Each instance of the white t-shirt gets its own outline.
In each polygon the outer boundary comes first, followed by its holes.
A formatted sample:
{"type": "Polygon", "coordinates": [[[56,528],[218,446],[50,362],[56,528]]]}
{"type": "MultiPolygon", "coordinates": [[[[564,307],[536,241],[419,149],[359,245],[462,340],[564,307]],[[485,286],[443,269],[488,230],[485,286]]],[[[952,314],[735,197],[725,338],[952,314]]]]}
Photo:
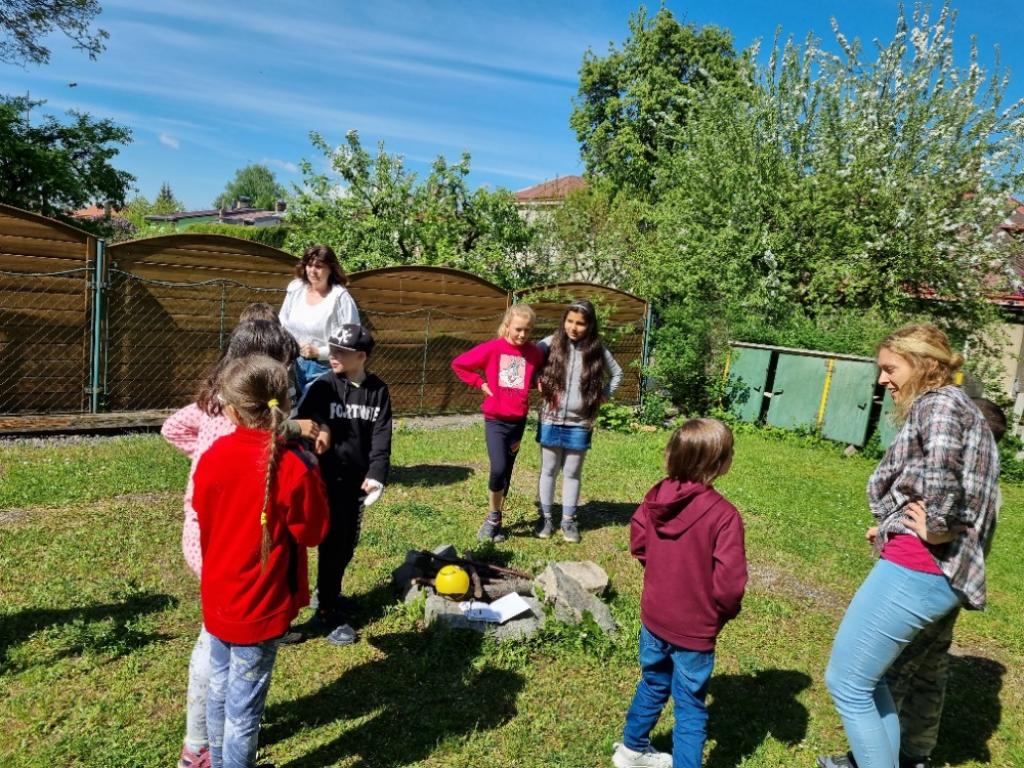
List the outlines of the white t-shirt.
{"type": "Polygon", "coordinates": [[[328,295],[315,305],[310,305],[306,299],[309,289],[301,279],[294,279],[287,288],[287,293],[279,315],[283,327],[293,335],[300,345],[308,343],[317,346],[320,360],[326,360],[328,356],[328,339],[333,335],[345,324],[360,324],[360,319],[357,307],[349,292],[340,285],[334,285],[328,295]]]}

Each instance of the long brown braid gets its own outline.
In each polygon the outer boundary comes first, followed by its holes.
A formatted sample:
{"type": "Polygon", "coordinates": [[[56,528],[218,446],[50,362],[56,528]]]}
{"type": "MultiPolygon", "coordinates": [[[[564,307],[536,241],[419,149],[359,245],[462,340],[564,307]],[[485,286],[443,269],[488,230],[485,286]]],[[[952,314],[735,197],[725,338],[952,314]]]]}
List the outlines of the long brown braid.
{"type": "Polygon", "coordinates": [[[268,522],[273,481],[278,457],[278,435],[289,411],[287,370],[282,363],[266,355],[252,355],[232,360],[223,368],[217,383],[218,393],[224,404],[232,407],[242,425],[250,429],[267,430],[268,438],[264,494],[259,520],[262,530],[261,545],[261,568],[265,568],[271,545],[268,522]]]}

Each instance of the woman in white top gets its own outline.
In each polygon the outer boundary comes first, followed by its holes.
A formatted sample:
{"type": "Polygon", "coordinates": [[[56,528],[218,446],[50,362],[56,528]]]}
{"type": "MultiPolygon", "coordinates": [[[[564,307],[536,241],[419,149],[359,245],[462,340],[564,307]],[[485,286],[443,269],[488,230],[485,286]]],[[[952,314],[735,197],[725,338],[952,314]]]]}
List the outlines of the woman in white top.
{"type": "Polygon", "coordinates": [[[343,324],[360,324],[358,308],[346,287],[349,281],[332,249],[325,245],[316,245],[307,249],[296,269],[296,278],[288,285],[286,297],[279,314],[282,326],[294,336],[300,347],[300,356],[296,362],[296,384],[300,396],[317,377],[328,371],[328,340],[343,324]]]}

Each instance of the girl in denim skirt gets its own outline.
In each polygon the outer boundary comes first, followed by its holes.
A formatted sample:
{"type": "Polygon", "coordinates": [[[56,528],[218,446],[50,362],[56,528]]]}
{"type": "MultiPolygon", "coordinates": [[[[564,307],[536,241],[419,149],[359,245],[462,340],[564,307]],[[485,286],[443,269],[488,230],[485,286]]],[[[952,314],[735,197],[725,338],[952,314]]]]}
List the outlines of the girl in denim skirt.
{"type": "Polygon", "coordinates": [[[568,305],[558,330],[537,344],[547,357],[540,383],[543,400],[537,437],[541,447],[541,468],[539,490],[541,512],[536,531],[539,538],[549,538],[553,531],[552,513],[555,481],[560,471],[563,475],[561,532],[568,542],[580,541],[576,518],[583,461],[590,447],[593,424],[600,404],[610,398],[622,380],[622,370],[601,340],[594,306],[588,300],[577,300],[568,305]]]}

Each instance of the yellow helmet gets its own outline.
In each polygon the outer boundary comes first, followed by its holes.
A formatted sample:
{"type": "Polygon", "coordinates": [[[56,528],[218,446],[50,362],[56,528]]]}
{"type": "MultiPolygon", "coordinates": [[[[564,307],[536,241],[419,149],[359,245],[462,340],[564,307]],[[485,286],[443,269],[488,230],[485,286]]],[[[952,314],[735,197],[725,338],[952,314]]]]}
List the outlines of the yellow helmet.
{"type": "Polygon", "coordinates": [[[470,587],[470,579],[468,573],[460,567],[455,565],[446,565],[439,570],[435,580],[435,589],[438,594],[452,598],[461,599],[468,594],[470,587]]]}

